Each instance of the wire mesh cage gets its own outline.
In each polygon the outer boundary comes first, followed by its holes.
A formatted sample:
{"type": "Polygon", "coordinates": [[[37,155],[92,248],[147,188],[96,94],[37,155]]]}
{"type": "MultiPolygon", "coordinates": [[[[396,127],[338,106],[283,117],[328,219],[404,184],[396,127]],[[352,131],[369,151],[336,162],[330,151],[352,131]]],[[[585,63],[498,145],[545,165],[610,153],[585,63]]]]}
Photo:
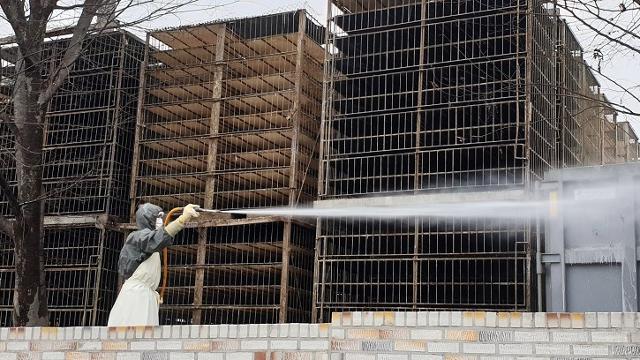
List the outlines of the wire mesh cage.
{"type": "MultiPolygon", "coordinates": [[[[322,100],[323,28],[302,10],[250,18],[234,19],[149,32],[137,128],[131,198],[133,211],[138,203],[151,202],[167,209],[192,203],[215,209],[231,209],[294,205],[312,202],[317,191],[319,120],[322,100]]],[[[311,295],[313,267],[313,227],[283,219],[262,217],[229,221],[187,230],[178,236],[177,243],[169,249],[169,283],[161,313],[161,324],[235,323],[265,323],[310,320],[311,295]]]]}
{"type": "Polygon", "coordinates": [[[270,219],[256,219],[248,224],[192,229],[178,236],[178,245],[170,247],[168,285],[164,303],[160,311],[160,320],[162,324],[261,323],[296,322],[310,322],[310,316],[313,267],[313,244],[315,240],[315,230],[308,225],[270,219]],[[207,242],[197,242],[203,234],[207,242]],[[287,280],[283,281],[283,273],[287,273],[287,280]],[[205,258],[198,262],[199,255],[205,258]]]}
{"type": "MultiPolygon", "coordinates": [[[[127,219],[129,208],[128,201],[140,65],[144,51],[144,45],[138,38],[123,31],[109,31],[104,33],[91,36],[83,44],[81,54],[73,65],[66,81],[49,102],[44,126],[43,161],[43,185],[45,196],[45,213],[49,215],[92,213],[105,213],[127,219]]],[[[0,163],[3,175],[12,187],[16,187],[15,162],[15,139],[6,124],[0,124],[0,163]]],[[[2,64],[2,76],[3,110],[10,111],[16,47],[5,46],[0,49],[2,64]]],[[[44,52],[45,70],[49,71],[60,63],[68,44],[69,38],[47,41],[44,52]]],[[[5,198],[0,196],[0,214],[12,215],[5,198]]]]}
{"type": "MultiPolygon", "coordinates": [[[[567,25],[547,2],[528,0],[454,1],[449,0],[433,2],[416,0],[358,1],[331,0],[325,71],[319,199],[328,201],[353,197],[441,192],[528,189],[551,168],[616,161],[616,151],[634,148],[631,134],[623,135],[585,60],[567,25]]],[[[498,222],[482,218],[441,220],[426,218],[396,222],[340,219],[319,221],[314,304],[314,320],[327,322],[332,311],[414,309],[422,308],[439,309],[531,310],[530,269],[533,230],[529,223],[498,222]]]]}
{"type": "MultiPolygon", "coordinates": [[[[72,228],[50,228],[45,230],[44,239],[44,258],[45,274],[48,293],[49,321],[51,326],[85,326],[106,325],[108,314],[116,298],[118,277],[117,270],[118,256],[121,244],[121,234],[113,231],[102,230],[92,227],[74,227],[72,228]]],[[[14,254],[13,242],[3,236],[0,240],[0,327],[12,327],[13,295],[15,284],[14,254]]]]}

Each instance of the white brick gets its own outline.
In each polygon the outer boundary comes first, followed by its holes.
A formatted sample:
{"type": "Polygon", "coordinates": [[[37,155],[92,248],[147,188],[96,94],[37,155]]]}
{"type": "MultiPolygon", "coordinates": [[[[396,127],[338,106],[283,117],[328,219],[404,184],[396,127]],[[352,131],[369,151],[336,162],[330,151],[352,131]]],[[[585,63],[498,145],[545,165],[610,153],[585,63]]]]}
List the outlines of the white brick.
{"type": "Polygon", "coordinates": [[[279,324],[278,326],[277,324],[279,337],[288,337],[289,335],[289,324],[279,324]]]}
{"type": "Polygon", "coordinates": [[[467,343],[464,343],[463,346],[463,352],[465,353],[488,354],[495,354],[496,352],[496,345],[494,344],[467,343]]]}
{"type": "Polygon", "coordinates": [[[227,353],[225,359],[228,360],[254,360],[254,354],[249,352],[236,352],[234,353],[227,353]]]}
{"type": "Polygon", "coordinates": [[[598,312],[597,315],[597,327],[600,328],[608,328],[610,327],[609,322],[609,313],[605,312],[598,312]]]}
{"type": "Polygon", "coordinates": [[[442,330],[430,329],[417,329],[415,330],[411,330],[411,339],[428,340],[439,340],[443,338],[443,332],[442,330]]]}
{"type": "MultiPolygon", "coordinates": [[[[319,335],[319,324],[310,324],[309,327],[309,337],[318,337],[319,335]]],[[[330,330],[333,331],[333,328],[330,330]]]]}
{"type": "Polygon", "coordinates": [[[424,312],[418,312],[417,317],[417,326],[427,326],[428,324],[428,313],[424,312]]]}
{"type": "Polygon", "coordinates": [[[270,341],[270,349],[275,350],[293,350],[297,349],[297,341],[293,340],[274,340],[270,341]]]}
{"type": "Polygon", "coordinates": [[[354,312],[352,316],[352,325],[355,326],[361,326],[363,323],[363,313],[361,312],[354,312]]]}
{"type": "Polygon", "coordinates": [[[450,317],[451,317],[451,313],[447,311],[441,311],[443,312],[439,312],[439,325],[442,326],[450,326],[451,322],[450,317]]]}
{"type": "Polygon", "coordinates": [[[611,327],[616,328],[621,328],[622,326],[622,313],[618,312],[613,312],[610,314],[611,326],[611,327]]]}
{"type": "Polygon", "coordinates": [[[608,355],[609,349],[607,345],[573,345],[573,354],[576,355],[604,355],[604,356],[608,355]]]}
{"type": "Polygon", "coordinates": [[[597,313],[593,312],[586,312],[585,315],[585,327],[588,328],[596,328],[597,326],[597,313]]]}
{"type": "Polygon", "coordinates": [[[376,355],[371,354],[351,353],[345,353],[343,359],[346,360],[376,360],[376,355]]]}
{"type": "Polygon", "coordinates": [[[258,337],[258,329],[259,329],[258,325],[249,325],[249,337],[251,338],[258,337]]]}
{"type": "Polygon", "coordinates": [[[208,327],[207,325],[208,331],[208,337],[206,338],[218,338],[219,336],[219,326],[215,325],[209,325],[208,327]]]}
{"type": "Polygon", "coordinates": [[[343,329],[333,329],[332,327],[331,331],[331,335],[333,338],[340,339],[345,339],[345,330],[343,329]]]}
{"type": "Polygon", "coordinates": [[[534,314],[534,326],[538,328],[542,328],[546,327],[546,313],[543,313],[539,312],[534,314]]]}
{"type": "Polygon", "coordinates": [[[416,354],[412,354],[411,356],[411,360],[442,360],[442,356],[438,355],[430,355],[416,354]]]}
{"type": "Polygon", "coordinates": [[[635,313],[628,312],[623,314],[623,326],[626,328],[634,328],[635,326],[636,317],[636,313],[635,313]]]}
{"type": "Polygon", "coordinates": [[[290,324],[289,329],[289,337],[300,337],[300,324],[296,324],[298,323],[294,324],[290,324]]]}
{"type": "Polygon", "coordinates": [[[406,315],[406,326],[417,326],[417,313],[415,312],[408,312],[406,315]]]}
{"type": "Polygon", "coordinates": [[[102,343],[98,341],[87,341],[85,342],[80,342],[78,345],[78,350],[81,351],[100,351],[102,348],[102,343]]]}
{"type": "Polygon", "coordinates": [[[226,338],[228,337],[229,329],[229,325],[224,324],[218,326],[218,333],[220,338],[226,338]]]}
{"type": "Polygon", "coordinates": [[[584,343],[589,341],[589,335],[587,331],[552,331],[551,338],[553,342],[568,343],[584,343]]]}
{"type": "Polygon", "coordinates": [[[434,311],[432,311],[428,313],[428,325],[431,326],[438,326],[439,324],[439,313],[434,311]]]}
{"type": "Polygon", "coordinates": [[[194,353],[182,352],[171,352],[170,355],[169,359],[172,360],[193,360],[195,359],[195,355],[194,353]]]}
{"type": "Polygon", "coordinates": [[[470,327],[473,326],[474,320],[474,316],[472,312],[465,312],[463,313],[462,326],[466,327],[470,327]]]}
{"type": "Polygon", "coordinates": [[[267,350],[268,348],[268,341],[262,340],[242,340],[240,344],[240,348],[243,350],[267,350]]]}
{"type": "Polygon", "coordinates": [[[456,353],[460,351],[460,346],[458,343],[444,342],[431,342],[427,343],[427,348],[428,352],[439,353],[456,353]]]}
{"type": "Polygon", "coordinates": [[[309,324],[300,324],[300,332],[299,336],[302,338],[306,338],[309,337],[309,324]]]}
{"type": "Polygon", "coordinates": [[[522,313],[522,327],[525,328],[530,328],[534,326],[533,313],[526,312],[528,313],[522,313]]]}
{"type": "Polygon", "coordinates": [[[181,326],[175,325],[173,326],[171,326],[171,338],[176,339],[181,337],[181,326]]]}
{"type": "Polygon", "coordinates": [[[41,358],[43,360],[64,360],[65,358],[65,353],[63,352],[43,352],[41,358]]]}
{"type": "Polygon", "coordinates": [[[18,354],[14,353],[2,352],[4,353],[0,353],[0,360],[16,360],[18,354]]]}
{"type": "Polygon", "coordinates": [[[161,328],[162,334],[162,338],[165,339],[171,338],[171,326],[162,326],[161,328]]]}
{"type": "Polygon", "coordinates": [[[535,347],[536,354],[545,355],[551,355],[555,356],[562,355],[571,355],[571,350],[569,345],[561,344],[536,344],[535,347]]]}
{"type": "Polygon", "coordinates": [[[238,325],[229,325],[228,330],[228,337],[234,339],[238,338],[238,325]]]}
{"type": "Polygon", "coordinates": [[[406,322],[405,321],[405,312],[395,312],[395,321],[394,325],[397,326],[405,326],[406,322]]]}
{"type": "Polygon", "coordinates": [[[533,331],[514,331],[514,342],[524,342],[526,343],[531,342],[549,342],[549,331],[537,331],[531,330],[533,331]]]}
{"type": "Polygon", "coordinates": [[[520,355],[524,355],[533,354],[533,344],[499,344],[499,354],[520,355]]]}
{"type": "Polygon", "coordinates": [[[249,333],[249,330],[248,325],[244,324],[238,326],[238,337],[242,339],[243,338],[247,338],[249,333]]]}
{"type": "Polygon", "coordinates": [[[182,342],[180,341],[157,341],[156,346],[157,350],[181,350],[182,346],[182,342]]]}
{"type": "Polygon", "coordinates": [[[258,326],[258,337],[268,337],[269,335],[269,325],[267,324],[261,324],[259,325],[258,326]]]}
{"type": "Polygon", "coordinates": [[[595,343],[622,343],[628,341],[628,333],[625,331],[592,331],[591,336],[591,341],[595,343]]]}
{"type": "Polygon", "coordinates": [[[199,338],[205,339],[209,339],[210,337],[209,331],[210,327],[205,325],[203,325],[199,327],[199,338]]]}
{"type": "Polygon", "coordinates": [[[7,344],[7,350],[10,351],[25,351],[29,350],[29,344],[28,342],[20,341],[9,341],[7,344]]]}
{"type": "Polygon", "coordinates": [[[377,360],[407,360],[409,359],[409,355],[395,354],[379,354],[377,360]]]}
{"type": "Polygon", "coordinates": [[[197,357],[198,360],[224,360],[224,354],[222,353],[199,353],[197,357]]]}
{"type": "Polygon", "coordinates": [[[451,325],[454,326],[462,326],[462,313],[458,311],[456,311],[451,313],[451,325]]]}
{"type": "Polygon", "coordinates": [[[141,357],[141,353],[133,352],[126,352],[124,353],[118,353],[116,357],[117,359],[118,360],[140,360],[141,357]]]}
{"type": "Polygon", "coordinates": [[[496,327],[497,325],[497,313],[495,312],[487,312],[486,315],[486,319],[485,323],[487,327],[496,327]]]}
{"type": "Polygon", "coordinates": [[[302,340],[304,341],[300,341],[300,350],[327,350],[329,342],[326,340],[302,340]]]}
{"type": "Polygon", "coordinates": [[[155,342],[151,341],[135,341],[130,343],[130,349],[133,350],[155,350],[155,342]]]}
{"type": "Polygon", "coordinates": [[[0,340],[6,340],[8,339],[8,335],[9,329],[7,328],[0,328],[0,340]]]}

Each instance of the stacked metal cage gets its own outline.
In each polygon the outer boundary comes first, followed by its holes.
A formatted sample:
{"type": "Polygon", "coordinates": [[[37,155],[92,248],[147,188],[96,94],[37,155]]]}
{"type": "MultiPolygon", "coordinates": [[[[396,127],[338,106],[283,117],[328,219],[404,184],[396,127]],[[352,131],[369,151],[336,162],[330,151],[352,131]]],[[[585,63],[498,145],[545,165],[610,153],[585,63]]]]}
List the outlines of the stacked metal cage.
{"type": "MultiPolygon", "coordinates": [[[[606,120],[613,112],[590,82],[593,76],[580,54],[575,56],[576,41],[556,53],[556,46],[573,40],[567,27],[543,1],[524,0],[458,1],[447,0],[434,2],[415,0],[365,1],[332,0],[330,8],[325,81],[326,89],[323,116],[319,196],[321,202],[356,197],[441,192],[522,189],[529,191],[548,169],[591,162],[595,154],[583,149],[589,126],[599,127],[597,148],[605,162],[614,161],[615,122],[606,120]],[[571,75],[574,68],[583,77],[570,83],[565,77],[571,75]]],[[[422,219],[401,221],[340,219],[319,221],[314,294],[314,319],[327,322],[332,311],[430,309],[532,310],[531,284],[532,224],[478,218],[422,219]]]]}
{"type": "MultiPolygon", "coordinates": [[[[250,18],[229,20],[157,31],[148,34],[149,50],[145,57],[145,71],[139,110],[132,183],[132,215],[137,204],[151,201],[167,210],[190,203],[213,209],[229,209],[295,205],[311,202],[317,190],[317,158],[321,101],[324,29],[302,10],[250,18]]],[[[185,230],[170,249],[168,287],[161,313],[161,323],[259,323],[309,320],[313,266],[314,227],[310,224],[272,217],[255,217],[245,219],[201,220],[198,228],[185,230]]]]}
{"type": "MultiPolygon", "coordinates": [[[[72,67],[68,78],[49,103],[44,129],[44,163],[43,176],[45,219],[44,243],[46,276],[49,289],[49,304],[52,324],[69,326],[105,324],[107,311],[112,304],[117,286],[117,253],[123,242],[117,232],[95,228],[96,219],[124,220],[128,218],[130,176],[139,76],[144,44],[134,36],[124,31],[107,31],[88,38],[78,59],[72,67]]],[[[0,325],[10,326],[14,280],[12,242],[5,238],[2,242],[2,267],[0,271],[2,294],[0,325]]],[[[0,175],[5,177],[13,189],[17,185],[15,175],[15,143],[11,131],[0,123],[0,175]]],[[[11,110],[9,98],[12,88],[16,47],[11,45],[1,47],[3,87],[5,110],[11,110]]],[[[46,42],[45,51],[45,69],[49,71],[59,64],[70,39],[63,38],[46,42]]],[[[0,195],[0,214],[11,217],[12,211],[4,197],[0,195]]]]}

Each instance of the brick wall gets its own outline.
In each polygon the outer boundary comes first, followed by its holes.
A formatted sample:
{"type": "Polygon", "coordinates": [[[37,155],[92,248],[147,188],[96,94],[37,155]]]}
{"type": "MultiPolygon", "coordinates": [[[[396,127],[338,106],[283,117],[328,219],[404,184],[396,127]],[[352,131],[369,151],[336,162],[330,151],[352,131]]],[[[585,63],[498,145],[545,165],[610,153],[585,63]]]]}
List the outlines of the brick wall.
{"type": "Polygon", "coordinates": [[[334,313],[331,324],[227,325],[199,326],[165,326],[154,328],[52,328],[0,329],[0,360],[246,360],[443,360],[556,359],[570,360],[589,359],[640,359],[640,316],[636,313],[534,313],[450,312],[370,312],[366,313],[334,313]]]}

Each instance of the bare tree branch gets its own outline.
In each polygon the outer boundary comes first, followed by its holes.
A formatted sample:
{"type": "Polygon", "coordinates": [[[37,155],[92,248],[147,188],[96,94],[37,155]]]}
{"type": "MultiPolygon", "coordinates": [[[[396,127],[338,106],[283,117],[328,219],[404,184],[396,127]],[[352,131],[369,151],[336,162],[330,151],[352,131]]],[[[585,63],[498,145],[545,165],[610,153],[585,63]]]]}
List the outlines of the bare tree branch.
{"type": "Polygon", "coordinates": [[[61,62],[53,72],[51,76],[46,89],[39,95],[38,102],[38,106],[45,106],[57,90],[61,87],[68,76],[71,68],[82,50],[82,44],[87,35],[88,31],[95,16],[102,5],[109,0],[87,0],[84,4],[81,15],[78,19],[68,46],[61,62]]]}

